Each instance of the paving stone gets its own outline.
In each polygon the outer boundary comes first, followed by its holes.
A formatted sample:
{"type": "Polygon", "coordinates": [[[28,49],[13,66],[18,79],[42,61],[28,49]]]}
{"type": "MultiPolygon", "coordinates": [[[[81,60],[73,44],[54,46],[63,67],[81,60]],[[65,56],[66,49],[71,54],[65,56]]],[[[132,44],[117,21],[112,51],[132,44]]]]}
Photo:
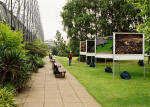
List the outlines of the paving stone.
{"type": "Polygon", "coordinates": [[[32,102],[28,102],[26,103],[25,103],[23,107],[43,107],[44,103],[38,103],[32,102]]]}
{"type": "Polygon", "coordinates": [[[46,102],[44,105],[44,107],[64,107],[63,103],[57,102],[46,102]]]}
{"type": "Polygon", "coordinates": [[[70,103],[66,102],[68,103],[64,103],[65,107],[86,107],[81,103],[72,103],[68,102],[70,103]]]}

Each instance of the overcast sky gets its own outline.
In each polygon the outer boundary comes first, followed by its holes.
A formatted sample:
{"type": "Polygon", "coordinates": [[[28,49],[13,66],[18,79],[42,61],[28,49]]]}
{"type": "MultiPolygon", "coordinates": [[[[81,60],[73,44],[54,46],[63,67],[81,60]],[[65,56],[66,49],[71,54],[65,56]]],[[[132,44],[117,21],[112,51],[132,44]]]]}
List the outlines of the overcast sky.
{"type": "Polygon", "coordinates": [[[63,30],[62,19],[60,15],[60,13],[62,10],[62,8],[65,4],[67,0],[38,0],[40,11],[42,23],[43,28],[45,37],[43,38],[46,40],[50,39],[54,39],[55,38],[56,30],[59,30],[65,39],[66,39],[66,34],[63,30]]]}

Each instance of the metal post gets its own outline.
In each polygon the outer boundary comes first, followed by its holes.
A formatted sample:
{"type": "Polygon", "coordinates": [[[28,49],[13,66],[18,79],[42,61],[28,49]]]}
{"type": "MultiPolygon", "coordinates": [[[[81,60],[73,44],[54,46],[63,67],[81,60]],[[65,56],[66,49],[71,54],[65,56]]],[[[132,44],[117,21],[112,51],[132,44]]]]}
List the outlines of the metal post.
{"type": "Polygon", "coordinates": [[[144,79],[146,77],[145,73],[146,73],[145,69],[145,65],[146,65],[145,61],[143,59],[144,65],[144,79]]]}
{"type": "Polygon", "coordinates": [[[106,64],[106,57],[105,60],[105,67],[107,67],[106,64]]]}
{"type": "Polygon", "coordinates": [[[115,60],[113,58],[113,81],[115,77],[115,60]]]}
{"type": "Polygon", "coordinates": [[[119,62],[119,74],[120,72],[120,60],[119,62]]]}
{"type": "Polygon", "coordinates": [[[87,62],[87,54],[86,56],[86,64],[87,62]]]}

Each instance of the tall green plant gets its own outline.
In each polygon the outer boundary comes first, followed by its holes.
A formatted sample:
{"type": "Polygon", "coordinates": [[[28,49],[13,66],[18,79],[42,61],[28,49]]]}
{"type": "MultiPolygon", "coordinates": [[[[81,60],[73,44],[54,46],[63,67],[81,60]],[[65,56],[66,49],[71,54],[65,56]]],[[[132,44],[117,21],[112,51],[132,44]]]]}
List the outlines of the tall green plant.
{"type": "Polygon", "coordinates": [[[10,48],[4,49],[2,45],[0,48],[0,82],[2,83],[6,82],[10,82],[13,83],[14,86],[19,89],[20,88],[24,88],[26,84],[25,83],[26,81],[30,79],[31,75],[30,71],[29,73],[30,67],[30,63],[27,63],[26,58],[24,54],[25,53],[23,53],[17,49],[14,49],[10,48]],[[21,81],[23,82],[20,82],[21,81]]]}
{"type": "Polygon", "coordinates": [[[9,87],[5,87],[1,89],[0,90],[0,107],[16,107],[17,103],[16,104],[16,99],[14,97],[14,90],[16,89],[11,87],[11,91],[10,89],[7,88],[9,87]]]}
{"type": "Polygon", "coordinates": [[[38,68],[45,66],[44,65],[44,63],[41,57],[40,58],[38,54],[33,55],[29,56],[29,60],[31,64],[31,71],[37,73],[38,72],[38,68]]]}
{"type": "Polygon", "coordinates": [[[28,52],[26,53],[29,55],[33,55],[33,57],[36,53],[37,54],[41,57],[45,57],[48,53],[47,45],[44,44],[40,42],[36,41],[37,42],[29,42],[25,43],[25,48],[28,52]]]}
{"type": "Polygon", "coordinates": [[[142,17],[143,17],[144,20],[142,21],[144,21],[143,24],[139,25],[138,28],[139,32],[143,32],[145,35],[145,41],[146,49],[145,47],[146,53],[150,54],[150,0],[137,0],[138,2],[138,6],[140,6],[142,11],[141,12],[139,15],[142,17]]]}
{"type": "Polygon", "coordinates": [[[21,43],[23,40],[23,33],[20,31],[12,31],[9,25],[4,23],[5,22],[1,22],[0,20],[0,46],[5,46],[7,48],[12,48],[17,49],[21,51],[23,51],[23,48],[22,50],[23,44],[21,43]]]}

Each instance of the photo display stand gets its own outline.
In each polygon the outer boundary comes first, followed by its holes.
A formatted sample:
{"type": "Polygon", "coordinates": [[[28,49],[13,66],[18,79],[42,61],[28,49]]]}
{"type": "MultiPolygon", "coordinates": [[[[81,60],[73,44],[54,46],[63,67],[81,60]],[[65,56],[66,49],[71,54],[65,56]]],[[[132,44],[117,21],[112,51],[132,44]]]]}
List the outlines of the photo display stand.
{"type": "MultiPolygon", "coordinates": [[[[144,47],[145,43],[144,38],[144,34],[142,33],[126,33],[114,32],[113,35],[113,80],[115,76],[115,61],[126,60],[143,60],[144,62],[144,58],[145,54],[144,55],[145,50],[144,47]]],[[[144,79],[145,77],[145,63],[144,65],[144,79]]],[[[120,62],[119,64],[119,70],[120,68],[120,62]]]]}
{"type": "Polygon", "coordinates": [[[92,57],[94,56],[95,58],[95,40],[86,40],[86,63],[87,61],[87,57],[90,56],[91,58],[91,63],[92,61],[92,57]]]}
{"type": "Polygon", "coordinates": [[[80,61],[80,57],[81,55],[85,55],[86,57],[86,41],[80,41],[79,50],[79,63],[80,61]]]}
{"type": "Polygon", "coordinates": [[[80,41],[80,55],[86,55],[86,41],[80,41]]]}
{"type": "Polygon", "coordinates": [[[111,36],[107,36],[103,37],[96,37],[95,40],[96,44],[95,42],[95,54],[96,52],[95,57],[96,58],[105,58],[105,64],[106,66],[107,59],[113,59],[113,37],[111,36]]]}

